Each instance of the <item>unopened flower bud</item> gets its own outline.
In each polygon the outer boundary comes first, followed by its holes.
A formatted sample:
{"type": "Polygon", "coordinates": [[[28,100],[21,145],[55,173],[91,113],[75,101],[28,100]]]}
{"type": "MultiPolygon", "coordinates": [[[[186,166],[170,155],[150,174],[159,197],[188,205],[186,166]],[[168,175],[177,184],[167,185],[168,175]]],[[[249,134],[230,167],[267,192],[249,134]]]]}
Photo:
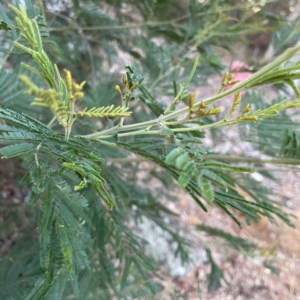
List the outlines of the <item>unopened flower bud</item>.
{"type": "Polygon", "coordinates": [[[117,85],[115,86],[115,90],[118,94],[118,95],[122,97],[122,93],[121,89],[119,85],[117,85]]]}

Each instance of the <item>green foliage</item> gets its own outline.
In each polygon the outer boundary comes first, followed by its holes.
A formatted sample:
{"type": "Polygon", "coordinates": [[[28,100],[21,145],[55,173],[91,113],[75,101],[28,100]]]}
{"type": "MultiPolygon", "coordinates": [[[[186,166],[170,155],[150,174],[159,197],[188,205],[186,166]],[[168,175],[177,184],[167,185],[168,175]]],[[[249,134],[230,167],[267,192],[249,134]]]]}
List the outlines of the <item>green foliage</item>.
{"type": "Polygon", "coordinates": [[[35,62],[39,66],[39,70],[23,62],[22,65],[46,81],[51,89],[48,90],[40,89],[32,83],[30,79],[24,75],[19,78],[27,85],[29,89],[27,93],[36,97],[31,105],[39,106],[50,109],[59,123],[65,128],[65,134],[66,140],[68,140],[72,126],[76,118],[84,116],[95,117],[123,117],[131,114],[127,111],[128,107],[118,107],[113,110],[113,105],[109,107],[93,108],[88,111],[86,107],[83,111],[74,112],[74,103],[78,98],[82,98],[84,94],[82,90],[85,84],[85,80],[79,85],[73,82],[71,73],[65,69],[65,82],[62,78],[56,64],[52,64],[47,54],[43,48],[42,38],[36,19],[29,19],[25,9],[20,4],[17,8],[9,4],[9,7],[17,16],[15,20],[21,32],[20,34],[31,47],[25,47],[21,42],[14,41],[14,46],[31,55],[35,62]]]}
{"type": "Polygon", "coordinates": [[[284,135],[284,136],[279,154],[284,157],[299,159],[300,159],[300,144],[297,140],[295,131],[294,133],[293,131],[291,136],[286,128],[284,135]]]}
{"type": "MultiPolygon", "coordinates": [[[[17,205],[1,196],[0,204],[8,215],[0,238],[8,244],[2,249],[0,294],[2,299],[113,299],[147,298],[160,292],[161,286],[152,279],[158,276],[156,262],[144,253],[143,245],[145,241],[137,236],[131,223],[147,218],[168,233],[177,247],[175,253],[184,262],[188,260],[188,240],[163,221],[165,216],[177,217],[158,197],[168,187],[174,188],[174,180],[189,194],[204,211],[208,211],[206,204],[218,206],[241,227],[242,221],[233,211],[239,211],[250,219],[258,219],[261,214],[273,220],[275,215],[291,225],[279,204],[271,201],[264,187],[253,188],[254,184],[247,174],[254,169],[212,154],[202,145],[206,130],[261,120],[261,124],[281,111],[300,106],[300,100],[282,100],[259,107],[257,100],[245,106],[237,117],[232,115],[238,110],[242,99],[241,92],[268,84],[285,84],[290,86],[299,99],[299,93],[293,81],[300,78],[299,65],[285,63],[300,50],[294,46],[246,80],[226,90],[235,80],[227,71],[223,77],[219,93],[199,102],[191,90],[211,74],[220,72],[223,68],[214,45],[229,49],[240,34],[252,33],[260,29],[267,16],[263,11],[258,13],[259,22],[254,25],[248,16],[249,3],[236,8],[234,1],[211,1],[203,4],[191,0],[182,17],[181,1],[127,1],[125,8],[123,1],[104,1],[99,4],[88,1],[60,3],[60,13],[53,12],[57,1],[49,1],[46,8],[38,1],[39,7],[26,0],[26,8],[17,1],[16,6],[8,5],[11,11],[5,9],[6,2],[0,5],[0,29],[7,43],[1,48],[4,58],[0,73],[0,153],[4,163],[12,161],[15,167],[8,166],[8,172],[0,170],[0,179],[11,173],[16,173],[15,186],[23,193],[17,205]],[[148,179],[138,184],[139,167],[130,163],[128,152],[159,167],[148,174],[158,179],[162,187],[154,191],[148,179]],[[221,118],[221,107],[211,105],[229,95],[235,95],[232,107],[226,117],[221,118]],[[108,77],[109,68],[114,64],[118,65],[118,72],[124,68],[121,89],[114,74],[108,77]],[[134,66],[126,66],[118,60],[120,50],[136,59],[134,66]],[[239,194],[237,187],[244,189],[255,201],[248,201],[239,194]],[[245,9],[239,22],[234,16],[240,7],[245,9]],[[29,96],[23,94],[23,87],[18,78],[26,85],[29,96]],[[173,19],[165,21],[165,11],[169,11],[173,19]],[[11,223],[23,234],[13,234],[11,223]],[[91,117],[102,117],[97,122],[91,117]],[[167,96],[169,104],[162,103],[167,96]],[[211,114],[216,120],[209,122],[211,114]],[[226,37],[226,43],[219,37],[226,37]]],[[[253,249],[253,245],[242,239],[200,224],[198,229],[226,239],[231,245],[239,249],[253,249]]],[[[295,134],[291,135],[286,131],[280,153],[284,157],[299,159],[299,149],[295,134]]],[[[219,287],[223,274],[212,258],[211,252],[207,248],[207,256],[212,268],[209,278],[209,292],[219,287]]],[[[274,134],[270,138],[281,142],[283,135],[274,134]]],[[[254,132],[252,142],[256,143],[261,136],[254,132]]],[[[257,123],[250,128],[259,128],[257,123]]],[[[284,34],[283,42],[289,38],[284,34]]]]}
{"type": "Polygon", "coordinates": [[[12,22],[8,16],[2,4],[0,4],[0,30],[12,31],[13,30],[15,34],[15,28],[12,22]]]}
{"type": "Polygon", "coordinates": [[[221,287],[221,280],[225,281],[225,283],[227,283],[224,277],[223,271],[220,269],[213,259],[210,249],[206,249],[207,256],[210,264],[211,266],[211,271],[207,277],[208,281],[208,291],[212,293],[218,288],[221,287]]]}
{"type": "Polygon", "coordinates": [[[225,240],[229,245],[237,250],[242,250],[246,252],[249,252],[255,250],[256,246],[256,245],[245,239],[235,236],[232,235],[219,229],[204,225],[197,225],[196,228],[201,231],[205,232],[209,235],[212,236],[219,237],[225,240]]]}

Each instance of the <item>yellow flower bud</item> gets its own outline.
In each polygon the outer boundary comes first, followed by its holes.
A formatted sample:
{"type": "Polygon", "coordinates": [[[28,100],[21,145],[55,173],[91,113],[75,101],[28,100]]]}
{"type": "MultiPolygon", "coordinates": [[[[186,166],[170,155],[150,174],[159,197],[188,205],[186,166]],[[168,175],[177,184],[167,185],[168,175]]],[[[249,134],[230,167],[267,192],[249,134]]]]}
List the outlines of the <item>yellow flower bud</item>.
{"type": "Polygon", "coordinates": [[[115,88],[115,90],[119,95],[120,96],[122,97],[122,93],[121,89],[119,85],[116,85],[115,88]]]}
{"type": "Polygon", "coordinates": [[[125,72],[123,75],[122,73],[122,81],[124,86],[126,87],[128,83],[127,76],[125,72]]]}
{"type": "Polygon", "coordinates": [[[248,112],[251,112],[251,109],[249,104],[248,104],[243,108],[242,113],[243,114],[244,114],[248,112]]]}
{"type": "Polygon", "coordinates": [[[138,87],[139,86],[139,82],[135,82],[137,83],[134,83],[130,89],[130,91],[132,91],[138,87]]]}
{"type": "Polygon", "coordinates": [[[65,69],[64,69],[66,81],[67,88],[69,93],[73,92],[72,91],[72,79],[71,72],[65,69]]]}
{"type": "Polygon", "coordinates": [[[195,93],[191,93],[189,96],[188,101],[188,103],[190,111],[191,111],[195,102],[195,93]]]}

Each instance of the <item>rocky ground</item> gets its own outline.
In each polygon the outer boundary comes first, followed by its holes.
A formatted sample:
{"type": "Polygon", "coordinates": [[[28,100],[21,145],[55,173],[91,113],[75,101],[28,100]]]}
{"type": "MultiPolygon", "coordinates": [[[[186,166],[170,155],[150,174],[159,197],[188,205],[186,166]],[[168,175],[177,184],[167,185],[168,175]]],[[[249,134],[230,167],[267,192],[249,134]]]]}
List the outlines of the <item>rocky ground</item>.
{"type": "MultiPolygon", "coordinates": [[[[164,279],[165,291],[154,299],[186,299],[221,300],[238,299],[242,300],[255,299],[267,299],[271,300],[282,299],[292,300],[300,299],[300,287],[298,283],[300,279],[300,219],[295,219],[295,229],[281,223],[277,226],[270,223],[265,217],[250,227],[239,228],[217,208],[211,207],[208,213],[203,212],[199,206],[183,191],[177,190],[178,202],[171,202],[163,197],[162,201],[180,217],[170,221],[180,232],[184,236],[192,242],[191,255],[191,262],[183,266],[179,259],[174,257],[174,246],[170,241],[170,236],[160,229],[150,221],[146,220],[139,226],[139,233],[150,242],[145,248],[146,254],[151,254],[160,264],[160,273],[164,279]],[[195,230],[196,224],[204,224],[225,230],[235,235],[248,239],[257,245],[257,249],[251,253],[245,253],[234,250],[224,245],[222,241],[195,230]],[[210,272],[210,267],[204,247],[211,247],[213,258],[223,272],[228,284],[223,280],[222,285],[213,295],[207,292],[207,276],[210,272]],[[177,290],[177,295],[173,292],[177,290]]],[[[276,174],[285,178],[274,187],[278,192],[278,198],[287,203],[286,210],[293,213],[300,218],[300,185],[296,177],[300,175],[300,169],[276,174]]]]}

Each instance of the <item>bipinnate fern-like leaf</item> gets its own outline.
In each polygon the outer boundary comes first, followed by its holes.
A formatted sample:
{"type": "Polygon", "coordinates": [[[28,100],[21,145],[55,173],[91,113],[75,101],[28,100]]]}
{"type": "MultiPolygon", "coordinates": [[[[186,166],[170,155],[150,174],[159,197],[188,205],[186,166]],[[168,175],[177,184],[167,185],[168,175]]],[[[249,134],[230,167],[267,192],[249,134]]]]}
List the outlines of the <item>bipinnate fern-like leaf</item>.
{"type": "Polygon", "coordinates": [[[101,169],[93,162],[89,160],[85,159],[81,161],[76,163],[63,163],[62,166],[63,166],[59,173],[60,174],[66,171],[70,171],[71,170],[76,172],[82,180],[80,184],[74,188],[78,190],[84,187],[88,184],[92,186],[97,192],[105,202],[106,202],[110,209],[112,209],[115,203],[114,201],[106,189],[104,185],[106,182],[104,178],[100,176],[101,169]]]}
{"type": "Polygon", "coordinates": [[[41,73],[39,72],[45,80],[49,83],[50,87],[54,89],[58,87],[55,81],[55,68],[45,51],[43,49],[42,41],[38,25],[35,19],[30,19],[27,14],[26,10],[20,4],[17,8],[10,4],[9,3],[9,8],[17,15],[16,20],[17,25],[21,29],[22,33],[22,37],[30,44],[31,48],[26,47],[18,42],[14,42],[15,46],[30,54],[35,60],[38,64],[41,70],[41,73]]]}
{"type": "MultiPolygon", "coordinates": [[[[13,110],[0,108],[0,118],[15,125],[16,127],[17,125],[19,129],[25,128],[23,129],[27,129],[30,132],[36,132],[40,134],[40,135],[45,134],[49,134],[52,132],[51,129],[41,122],[34,118],[28,115],[23,113],[21,114],[13,110]]],[[[10,127],[11,128],[7,131],[17,131],[10,127]]]]}
{"type": "Polygon", "coordinates": [[[51,186],[47,185],[45,188],[45,191],[43,195],[44,199],[42,208],[41,216],[39,220],[38,231],[40,235],[40,263],[42,268],[46,270],[50,264],[51,248],[50,246],[53,242],[54,235],[53,234],[53,229],[55,214],[56,212],[55,207],[55,203],[53,195],[53,191],[51,190],[51,186]]]}
{"type": "Polygon", "coordinates": [[[129,112],[127,107],[123,107],[119,106],[114,108],[114,105],[110,105],[112,106],[105,107],[101,107],[97,108],[95,107],[88,110],[86,107],[83,111],[79,111],[75,113],[75,116],[78,117],[88,116],[89,117],[121,117],[130,116],[131,112],[129,112]]]}
{"type": "Polygon", "coordinates": [[[16,22],[21,31],[21,35],[31,47],[26,46],[15,40],[14,45],[18,48],[31,55],[34,60],[39,66],[39,70],[23,62],[23,66],[39,76],[48,83],[50,89],[46,90],[39,88],[26,76],[20,76],[21,80],[29,87],[28,94],[35,96],[32,105],[50,109],[59,124],[63,126],[65,130],[65,140],[69,139],[73,124],[76,118],[84,116],[93,117],[123,117],[131,115],[126,105],[114,108],[114,106],[86,109],[76,112],[74,104],[77,99],[84,96],[82,90],[85,84],[85,81],[80,84],[73,83],[70,71],[65,70],[65,80],[62,79],[57,66],[51,62],[49,57],[43,48],[41,34],[36,20],[29,18],[27,12],[21,4],[16,7],[9,4],[9,8],[17,15],[16,22]]]}
{"type": "Polygon", "coordinates": [[[34,142],[42,141],[43,140],[42,136],[35,133],[20,129],[21,130],[17,130],[16,128],[4,125],[3,128],[0,124],[0,131],[4,131],[3,132],[1,136],[2,137],[1,142],[2,144],[6,144],[6,143],[10,144],[15,142],[16,143],[20,143],[21,141],[34,142]]]}
{"type": "Polygon", "coordinates": [[[112,208],[114,201],[105,187],[106,181],[100,176],[101,170],[98,165],[104,161],[101,157],[98,149],[91,147],[86,147],[86,142],[78,140],[71,140],[66,142],[61,134],[56,134],[41,123],[26,115],[8,110],[0,109],[0,117],[10,125],[1,125],[0,143],[9,144],[0,150],[1,155],[5,158],[16,157],[24,157],[24,166],[31,169],[22,181],[23,185],[32,185],[32,193],[28,204],[35,207],[40,203],[41,210],[38,227],[38,232],[40,236],[40,263],[43,273],[38,285],[28,294],[37,299],[48,293],[55,276],[60,272],[66,271],[69,277],[74,281],[77,270],[89,268],[89,257],[87,251],[91,244],[90,236],[86,228],[92,228],[92,222],[86,211],[89,202],[82,194],[73,190],[64,177],[66,172],[76,175],[88,185],[112,208]],[[63,263],[58,265],[54,261],[62,259],[63,263]],[[74,162],[74,153],[78,159],[74,162]],[[21,127],[21,131],[16,129],[21,127]],[[60,162],[57,166],[56,161],[60,162]]]}
{"type": "Polygon", "coordinates": [[[43,171],[41,166],[34,165],[29,174],[30,174],[31,183],[33,184],[32,191],[33,193],[37,194],[41,194],[43,191],[46,179],[43,173],[43,171]]]}
{"type": "MultiPolygon", "coordinates": [[[[9,73],[2,68],[0,75],[0,139],[2,159],[18,157],[22,160],[22,172],[26,173],[21,182],[22,186],[31,186],[31,192],[26,199],[29,211],[39,211],[38,232],[40,238],[39,265],[30,266],[23,263],[27,248],[37,257],[37,241],[33,241],[34,250],[27,246],[19,249],[14,257],[10,254],[3,261],[5,271],[0,270],[0,299],[60,299],[64,297],[82,299],[110,299],[112,295],[119,298],[140,298],[132,289],[132,279],[148,293],[155,293],[156,289],[148,273],[155,274],[155,268],[143,253],[138,239],[124,220],[128,220],[128,210],[138,219],[145,215],[168,233],[178,245],[177,251],[183,257],[187,257],[179,235],[162,222],[162,214],[173,214],[152,195],[136,189],[136,181],[130,184],[130,179],[114,165],[104,166],[103,154],[116,157],[124,149],[151,161],[165,170],[187,191],[203,210],[207,211],[206,204],[218,206],[238,224],[242,225],[241,219],[234,215],[234,211],[240,211],[251,219],[257,219],[261,214],[271,218],[275,215],[287,222],[286,216],[277,205],[253,191],[239,178],[235,177],[235,172],[252,171],[248,168],[206,159],[207,151],[202,145],[203,132],[198,131],[188,134],[176,134],[174,124],[159,130],[160,136],[127,141],[122,138],[133,133],[129,132],[120,137],[116,137],[116,143],[101,139],[93,144],[86,139],[75,138],[70,135],[72,125],[76,118],[87,117],[123,117],[131,115],[126,106],[134,99],[130,93],[122,97],[122,106],[117,107],[109,106],[76,111],[75,100],[83,97],[84,82],[77,84],[73,81],[70,72],[66,71],[65,79],[61,78],[60,72],[43,48],[46,24],[30,0],[25,0],[26,10],[21,7],[12,9],[17,16],[17,27],[8,17],[0,4],[0,29],[6,30],[5,34],[13,36],[15,47],[30,55],[36,63],[33,67],[30,62],[21,64],[49,85],[44,91],[25,78],[21,77],[27,84],[30,94],[35,97],[33,105],[50,109],[60,124],[64,125],[66,138],[32,117],[4,108],[9,103],[25,100],[17,83],[18,72],[9,73]],[[12,272],[11,282],[28,280],[32,288],[26,295],[22,294],[29,286],[8,289],[5,285],[12,272]],[[249,202],[237,192],[236,186],[242,187],[254,200],[249,202]],[[106,145],[114,146],[115,152],[106,150],[106,145]],[[17,42],[16,29],[21,32],[22,36],[17,42]],[[24,265],[21,272],[17,272],[19,265],[24,265]],[[111,194],[120,201],[114,202],[111,194]]],[[[169,71],[172,57],[181,57],[182,49],[178,53],[175,46],[164,45],[171,51],[166,56],[163,47],[154,47],[156,56],[160,50],[162,59],[154,59],[147,54],[141,63],[151,65],[150,80],[154,78],[154,85],[149,90],[142,84],[143,78],[135,74],[132,67],[126,67],[126,75],[129,91],[134,87],[139,89],[139,97],[147,106],[143,112],[148,113],[148,106],[156,116],[163,116],[165,109],[157,100],[156,89],[160,92],[173,80],[175,100],[170,108],[169,114],[188,92],[181,86],[182,93],[178,93],[174,70],[184,65],[184,61],[174,63],[169,71]]],[[[75,29],[73,39],[74,48],[67,63],[62,55],[69,54],[69,43],[54,43],[60,46],[61,62],[76,71],[76,78],[96,78],[84,72],[78,62],[85,61],[82,49],[88,45],[92,71],[98,67],[94,62],[93,41],[82,39],[82,30],[75,29]]],[[[200,39],[200,32],[194,28],[174,24],[161,26],[146,22],[151,32],[161,34],[171,41],[182,44],[181,49],[190,48],[191,42],[200,39]]],[[[106,16],[96,4],[81,5],[74,1],[78,23],[88,26],[119,25],[125,20],[106,16]]],[[[299,79],[298,65],[283,70],[277,69],[263,80],[254,82],[256,86],[263,83],[286,82],[297,92],[297,88],[290,79],[299,79]]],[[[276,115],[276,111],[299,105],[299,101],[289,102],[285,101],[266,110],[258,110],[256,115],[243,116],[245,121],[276,115]]],[[[211,28],[196,15],[212,4],[204,6],[193,0],[187,20],[197,22],[197,28],[211,28]]],[[[214,262],[209,249],[207,255],[212,267],[209,289],[219,287],[223,274],[214,262]]],[[[299,151],[295,135],[288,135],[280,155],[294,157],[299,151]]],[[[145,54],[154,44],[144,35],[138,44],[134,38],[121,49],[134,54],[139,54],[129,46],[136,43],[145,54]]],[[[202,227],[203,231],[225,238],[233,245],[242,244],[242,250],[248,247],[242,241],[223,232],[202,227]]],[[[217,68],[221,65],[205,46],[196,44],[197,49],[203,54],[203,60],[217,68]]],[[[192,118],[218,113],[221,108],[212,109],[204,107],[193,112],[192,118]]],[[[119,32],[127,32],[125,28],[117,32],[109,30],[101,31],[101,35],[109,37],[102,45],[110,49],[107,40],[117,37],[120,42],[119,32]]],[[[68,19],[56,18],[50,30],[72,29],[73,23],[67,28],[56,28],[68,19]]],[[[148,3],[142,1],[137,7],[144,15],[148,17],[148,3]]],[[[237,92],[230,114],[236,110],[241,99],[237,92]]],[[[122,128],[124,132],[123,119],[117,127],[108,129],[109,133],[122,128]]],[[[13,65],[15,60],[6,55],[7,61],[13,65]]],[[[10,44],[3,52],[8,53],[13,49],[10,44]]],[[[158,1],[153,6],[153,10],[164,1],[158,1]]],[[[93,87],[90,83],[86,90],[89,94],[93,87]]],[[[66,35],[58,34],[58,41],[62,40],[66,35]]],[[[205,44],[209,44],[209,34],[205,33],[207,37],[205,44]]],[[[56,52],[51,50],[51,57],[56,57],[56,52]]],[[[164,172],[162,183],[168,177],[164,172]]],[[[195,62],[192,74],[197,69],[195,62]]],[[[181,129],[185,130],[184,124],[180,124],[181,129]]],[[[190,74],[186,83],[192,79],[190,74]]],[[[110,50],[106,50],[111,58],[110,50]]]]}
{"type": "MultiPolygon", "coordinates": [[[[199,163],[199,157],[186,155],[184,146],[174,148],[166,157],[162,157],[154,153],[142,149],[142,147],[137,147],[139,142],[126,143],[117,142],[119,146],[137,154],[155,163],[163,168],[175,178],[179,182],[185,175],[183,187],[203,210],[208,211],[202,200],[203,198],[210,204],[218,206],[240,226],[242,226],[241,222],[230,209],[237,210],[254,219],[258,219],[260,215],[265,215],[270,218],[270,214],[274,214],[286,222],[292,225],[288,220],[286,213],[282,212],[280,206],[270,202],[261,202],[257,198],[255,202],[245,200],[235,189],[235,180],[229,177],[226,171],[226,177],[224,171],[229,170],[233,172],[249,172],[251,169],[238,166],[234,166],[216,161],[206,161],[204,155],[199,163]],[[189,169],[193,162],[193,166],[192,171],[184,172],[182,171],[187,164],[189,169]]],[[[197,142],[193,147],[199,147],[199,139],[192,137],[187,137],[187,140],[197,142]]],[[[190,144],[188,148],[192,146],[190,144]]]]}
{"type": "Polygon", "coordinates": [[[46,282],[40,292],[53,281],[53,277],[52,273],[58,272],[63,266],[59,266],[59,269],[53,267],[53,262],[57,257],[57,247],[59,247],[64,262],[65,268],[73,280],[75,280],[75,270],[88,267],[88,257],[86,253],[86,247],[91,243],[89,235],[85,228],[79,223],[78,218],[89,222],[87,215],[83,209],[87,202],[82,196],[74,192],[72,195],[71,189],[66,182],[63,182],[58,178],[52,176],[55,175],[44,171],[46,179],[44,190],[42,193],[43,203],[41,215],[39,222],[38,229],[40,236],[40,263],[45,273],[46,282]]]}
{"type": "Polygon", "coordinates": [[[0,150],[0,154],[4,157],[2,158],[9,158],[22,155],[27,154],[31,151],[32,151],[37,148],[36,147],[34,144],[28,143],[23,143],[19,144],[16,144],[8,146],[5,147],[0,150]]]}
{"type": "Polygon", "coordinates": [[[67,271],[71,272],[74,267],[73,264],[73,257],[71,252],[70,241],[67,234],[64,222],[59,218],[56,223],[56,232],[60,245],[63,256],[64,257],[64,261],[66,265],[67,271]]]}
{"type": "Polygon", "coordinates": [[[251,169],[227,164],[220,162],[205,160],[203,156],[207,151],[198,145],[200,139],[185,137],[182,133],[179,137],[177,144],[178,146],[171,151],[166,157],[165,162],[168,164],[174,164],[181,172],[179,177],[178,182],[181,187],[185,188],[191,179],[198,180],[199,185],[202,190],[204,198],[210,203],[214,200],[213,191],[213,186],[209,183],[205,177],[213,177],[215,182],[226,188],[226,183],[221,178],[208,169],[225,169],[237,172],[251,172],[251,169]]]}

